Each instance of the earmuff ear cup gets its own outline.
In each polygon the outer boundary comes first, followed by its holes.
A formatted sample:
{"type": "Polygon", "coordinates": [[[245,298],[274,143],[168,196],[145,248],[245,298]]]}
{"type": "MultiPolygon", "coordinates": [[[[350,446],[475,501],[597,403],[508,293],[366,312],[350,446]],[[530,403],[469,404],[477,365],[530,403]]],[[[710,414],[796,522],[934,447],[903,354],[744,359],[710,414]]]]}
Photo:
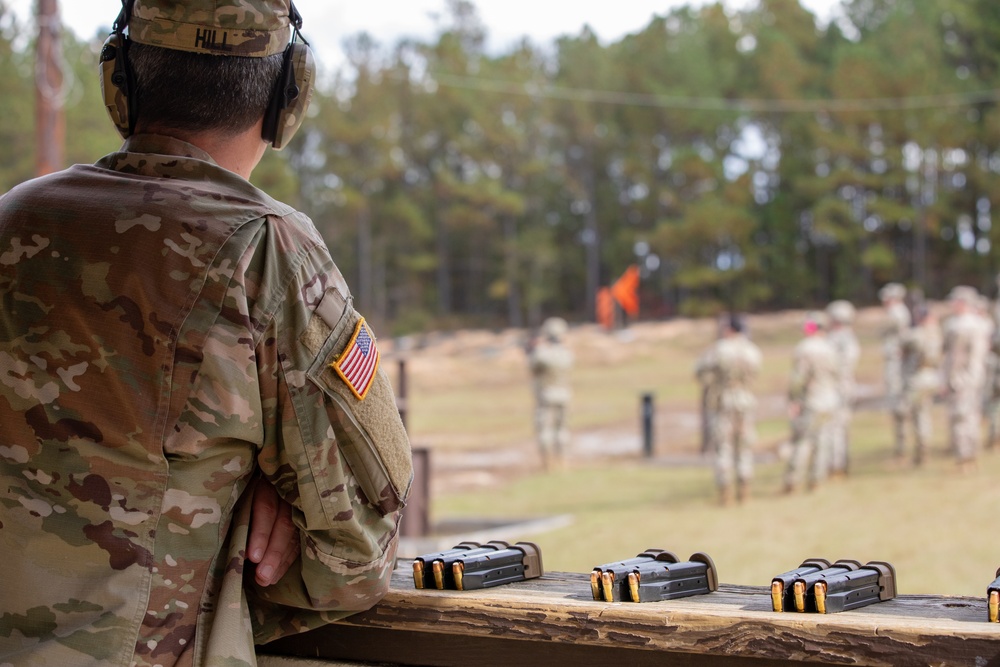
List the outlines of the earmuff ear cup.
{"type": "Polygon", "coordinates": [[[131,77],[127,60],[128,39],[117,33],[112,33],[103,45],[100,56],[101,88],[106,108],[111,120],[122,137],[127,138],[132,133],[134,118],[131,108],[130,90],[131,86],[131,77]]]}
{"type": "Polygon", "coordinates": [[[299,43],[292,43],[285,49],[283,67],[271,98],[262,133],[263,139],[271,143],[276,150],[284,148],[301,125],[313,93],[315,77],[315,63],[311,51],[307,45],[299,43]]]}

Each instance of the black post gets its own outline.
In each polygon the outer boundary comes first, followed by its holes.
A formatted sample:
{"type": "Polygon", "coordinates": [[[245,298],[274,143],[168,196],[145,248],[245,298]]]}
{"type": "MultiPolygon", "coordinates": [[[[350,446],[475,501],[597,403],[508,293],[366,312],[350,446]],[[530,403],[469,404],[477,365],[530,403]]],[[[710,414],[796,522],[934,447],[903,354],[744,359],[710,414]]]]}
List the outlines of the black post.
{"type": "Polygon", "coordinates": [[[643,454],[645,458],[652,458],[654,445],[654,407],[653,403],[654,397],[652,393],[646,393],[642,395],[642,420],[643,442],[643,454]]]}

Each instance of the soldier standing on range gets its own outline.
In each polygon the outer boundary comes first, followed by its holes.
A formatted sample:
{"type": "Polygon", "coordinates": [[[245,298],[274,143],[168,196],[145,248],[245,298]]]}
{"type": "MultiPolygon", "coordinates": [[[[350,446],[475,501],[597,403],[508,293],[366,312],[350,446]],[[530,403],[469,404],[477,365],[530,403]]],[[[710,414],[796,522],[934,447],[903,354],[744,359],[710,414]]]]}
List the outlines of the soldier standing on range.
{"type": "Polygon", "coordinates": [[[860,356],[860,346],[852,327],[856,311],[853,305],[845,300],[838,300],[828,304],[827,313],[830,324],[828,339],[836,354],[838,375],[839,404],[834,416],[832,428],[831,476],[842,476],[847,474],[849,461],[849,433],[852,416],[855,390],[855,372],[860,356]]]}
{"type": "MultiPolygon", "coordinates": [[[[934,397],[939,393],[941,386],[941,374],[940,369],[943,340],[937,317],[924,305],[919,305],[914,314],[915,326],[905,332],[902,341],[904,382],[902,404],[904,419],[912,424],[915,444],[913,456],[913,465],[920,466],[926,461],[932,428],[931,411],[934,397]]],[[[906,452],[905,440],[902,448],[906,452]]],[[[898,463],[904,463],[901,457],[898,463]]]]}
{"type": "MultiPolygon", "coordinates": [[[[990,372],[988,377],[985,394],[985,404],[988,433],[985,444],[987,449],[993,449],[1000,434],[1000,294],[990,308],[990,317],[994,327],[990,342],[990,350],[988,367],[990,372]]],[[[997,277],[998,290],[1000,288],[1000,273],[997,277]]]]}
{"type": "Polygon", "coordinates": [[[949,298],[952,314],[945,327],[944,346],[944,373],[945,389],[949,410],[950,442],[961,472],[969,472],[974,469],[981,442],[982,393],[985,376],[985,367],[988,343],[981,317],[977,312],[978,293],[974,288],[967,286],[958,286],[951,291],[949,298]]]}
{"type": "Polygon", "coordinates": [[[716,439],[713,431],[719,407],[719,381],[715,358],[716,346],[721,339],[726,326],[721,315],[716,321],[716,342],[702,353],[695,365],[695,376],[701,389],[700,403],[701,417],[701,451],[703,455],[708,454],[715,455],[716,449],[716,439]]]}
{"type": "Polygon", "coordinates": [[[785,478],[785,493],[796,493],[808,475],[808,488],[813,489],[828,476],[834,414],[839,404],[837,362],[836,352],[827,339],[822,313],[813,313],[808,316],[804,326],[805,337],[796,347],[793,353],[793,366],[789,391],[789,409],[792,431],[792,452],[785,478]]]}
{"type": "Polygon", "coordinates": [[[749,486],[753,473],[753,446],[755,441],[754,414],[756,401],[750,386],[761,368],[762,355],[759,348],[745,336],[743,320],[735,315],[727,318],[723,326],[722,337],[699,365],[700,373],[712,378],[717,402],[710,431],[713,438],[716,466],[716,478],[720,494],[720,500],[723,505],[730,505],[734,498],[733,482],[736,481],[736,499],[743,503],[749,496],[749,486]]]}
{"type": "Polygon", "coordinates": [[[981,417],[985,417],[987,425],[985,448],[992,448],[992,416],[993,392],[992,388],[996,381],[997,365],[998,361],[994,351],[994,340],[996,336],[996,325],[993,315],[991,303],[985,295],[979,294],[976,301],[976,312],[981,328],[981,334],[984,339],[986,348],[981,396],[981,417]]]}
{"type": "Polygon", "coordinates": [[[878,293],[889,321],[882,333],[884,368],[883,366],[885,394],[888,409],[893,413],[894,427],[894,452],[897,459],[904,456],[904,447],[902,395],[903,386],[901,341],[903,334],[911,327],[911,315],[905,303],[906,291],[905,287],[898,283],[887,283],[878,293]]]}
{"type": "Polygon", "coordinates": [[[533,378],[536,401],[535,416],[536,434],[543,465],[547,470],[553,461],[560,461],[564,450],[570,440],[566,420],[566,410],[571,397],[569,376],[574,360],[573,352],[563,343],[568,329],[567,322],[563,318],[553,317],[546,320],[541,327],[541,338],[530,352],[529,363],[533,378]]]}

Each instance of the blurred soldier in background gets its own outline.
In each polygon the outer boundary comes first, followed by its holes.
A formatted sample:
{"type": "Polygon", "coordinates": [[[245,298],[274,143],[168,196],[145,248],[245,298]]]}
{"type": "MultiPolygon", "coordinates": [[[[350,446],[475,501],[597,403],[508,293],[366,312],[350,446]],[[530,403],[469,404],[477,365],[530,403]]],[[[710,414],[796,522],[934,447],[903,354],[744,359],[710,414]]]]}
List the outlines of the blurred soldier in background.
{"type": "Polygon", "coordinates": [[[719,316],[716,321],[716,343],[709,347],[698,359],[695,366],[695,376],[701,389],[701,451],[703,455],[714,455],[716,448],[713,430],[719,407],[719,390],[720,386],[715,359],[716,347],[728,325],[724,322],[728,317],[719,316]]]}
{"type": "Polygon", "coordinates": [[[540,339],[530,352],[529,361],[532,374],[536,401],[535,417],[536,433],[543,465],[547,470],[553,460],[559,461],[569,441],[569,435],[566,423],[566,409],[571,397],[569,378],[574,359],[573,354],[563,342],[568,329],[567,321],[558,317],[547,318],[542,325],[540,339]]]}
{"type": "Polygon", "coordinates": [[[838,386],[840,402],[834,416],[832,428],[831,475],[842,476],[847,474],[849,459],[849,431],[852,415],[855,390],[855,372],[860,356],[860,346],[852,327],[856,311],[853,305],[845,300],[837,300],[828,305],[827,314],[830,324],[828,339],[836,354],[838,379],[838,386]]]}
{"type": "Polygon", "coordinates": [[[814,488],[827,478],[829,470],[833,418],[839,404],[837,361],[836,353],[826,336],[823,313],[810,313],[804,325],[805,338],[797,345],[793,353],[793,364],[789,392],[789,411],[792,434],[792,452],[785,478],[784,493],[795,493],[800,487],[808,474],[808,488],[814,488]]]}
{"type": "MultiPolygon", "coordinates": [[[[996,357],[993,352],[993,341],[996,335],[996,325],[993,315],[993,309],[990,300],[984,294],[979,294],[976,301],[976,312],[981,328],[981,333],[985,347],[983,377],[980,395],[981,404],[980,419],[986,418],[988,425],[990,420],[992,399],[992,388],[997,362],[996,357]]],[[[990,428],[987,428],[986,438],[991,438],[990,428]]],[[[992,447],[992,441],[988,440],[985,446],[992,447]]]]}
{"type": "Polygon", "coordinates": [[[998,289],[998,297],[993,303],[990,311],[990,315],[994,329],[990,342],[990,348],[988,368],[989,374],[985,392],[985,407],[988,426],[988,433],[985,444],[987,449],[993,449],[997,440],[1000,436],[1000,273],[996,277],[998,289]]]}
{"type": "Polygon", "coordinates": [[[882,334],[884,364],[883,368],[886,403],[888,409],[893,413],[895,433],[895,454],[897,458],[903,456],[904,437],[902,429],[903,422],[902,393],[903,388],[901,340],[903,335],[911,327],[911,314],[905,303],[906,291],[905,287],[898,283],[888,283],[881,288],[879,296],[889,320],[882,334]]]}
{"type": "Polygon", "coordinates": [[[926,461],[932,426],[930,413],[934,397],[939,393],[941,386],[940,368],[943,342],[937,318],[925,305],[919,305],[914,312],[914,327],[905,332],[902,340],[903,370],[904,382],[900,413],[903,421],[896,430],[903,438],[903,443],[897,442],[896,450],[899,464],[903,464],[906,447],[904,430],[906,420],[912,424],[915,444],[913,458],[914,465],[920,466],[926,461]]]}
{"type": "Polygon", "coordinates": [[[978,293],[973,287],[957,286],[950,292],[949,299],[952,315],[945,326],[944,345],[944,372],[945,390],[948,403],[951,448],[956,457],[961,471],[970,472],[974,467],[980,445],[982,398],[988,342],[986,330],[981,317],[977,312],[978,293]]]}
{"type": "Polygon", "coordinates": [[[756,437],[754,425],[755,398],[751,390],[751,384],[759,372],[762,359],[761,351],[744,335],[745,325],[738,315],[732,315],[725,320],[722,337],[699,362],[697,371],[699,379],[706,378],[716,402],[710,429],[716,464],[716,478],[720,493],[720,500],[723,505],[732,504],[734,497],[734,477],[736,482],[735,498],[742,502],[749,498],[749,486],[753,471],[753,447],[756,437]]]}

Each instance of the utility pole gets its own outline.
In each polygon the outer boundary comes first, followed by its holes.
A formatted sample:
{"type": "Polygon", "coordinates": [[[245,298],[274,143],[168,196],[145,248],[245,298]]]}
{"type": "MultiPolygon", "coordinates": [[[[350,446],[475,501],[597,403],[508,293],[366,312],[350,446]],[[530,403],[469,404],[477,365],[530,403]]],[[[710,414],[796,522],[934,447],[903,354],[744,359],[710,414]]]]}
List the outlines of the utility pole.
{"type": "Polygon", "coordinates": [[[35,67],[36,133],[36,177],[60,170],[64,167],[65,125],[64,102],[64,74],[62,70],[61,25],[58,0],[36,0],[36,21],[38,28],[35,67]]]}

